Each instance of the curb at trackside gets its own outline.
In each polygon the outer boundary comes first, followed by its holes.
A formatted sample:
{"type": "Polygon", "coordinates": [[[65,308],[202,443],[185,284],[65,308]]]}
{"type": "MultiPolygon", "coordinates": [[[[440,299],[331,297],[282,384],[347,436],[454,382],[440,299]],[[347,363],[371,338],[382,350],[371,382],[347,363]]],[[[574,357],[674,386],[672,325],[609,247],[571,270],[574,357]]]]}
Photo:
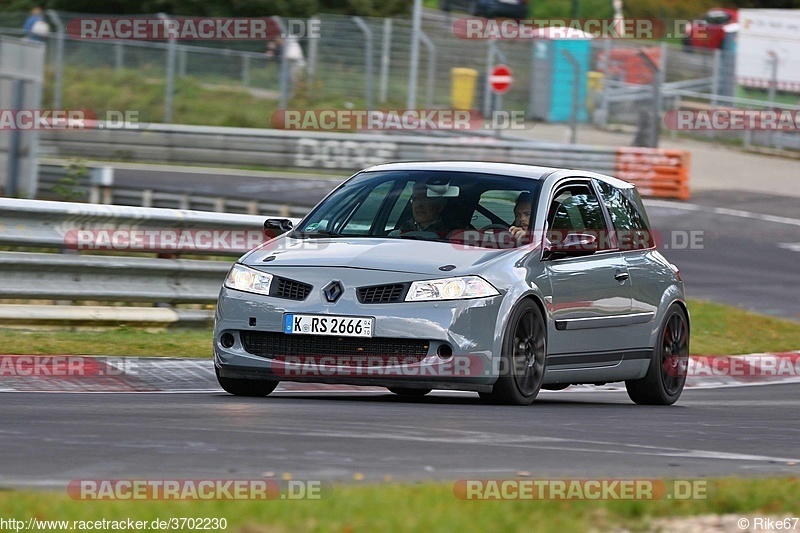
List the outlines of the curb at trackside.
{"type": "MultiPolygon", "coordinates": [[[[74,356],[0,355],[0,392],[101,392],[109,393],[222,392],[217,382],[212,361],[207,359],[105,356],[74,356]]],[[[689,361],[686,389],[699,389],[773,384],[800,383],[800,351],[774,353],[761,353],[736,356],[692,356],[689,361]]],[[[336,393],[385,392],[382,387],[361,387],[349,385],[335,385],[283,382],[279,385],[278,392],[319,392],[336,393]]],[[[573,386],[567,390],[623,390],[624,383],[612,383],[605,386],[573,386]]]]}

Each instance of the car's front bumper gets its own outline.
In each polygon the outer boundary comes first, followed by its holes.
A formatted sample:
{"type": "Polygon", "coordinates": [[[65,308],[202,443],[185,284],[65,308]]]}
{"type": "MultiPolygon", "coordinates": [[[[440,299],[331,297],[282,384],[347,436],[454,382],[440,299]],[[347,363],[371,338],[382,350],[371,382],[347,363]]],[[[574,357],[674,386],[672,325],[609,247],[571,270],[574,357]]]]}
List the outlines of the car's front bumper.
{"type": "MultiPolygon", "coordinates": [[[[498,359],[491,354],[499,353],[498,316],[503,296],[468,300],[439,302],[408,302],[381,304],[362,304],[356,299],[355,284],[368,285],[374,273],[347,271],[353,269],[326,269],[323,279],[314,280],[321,269],[302,268],[292,272],[292,277],[311,283],[315,288],[305,301],[286,300],[222,288],[217,307],[214,335],[214,361],[220,376],[234,378],[419,388],[432,388],[489,391],[496,380],[498,359]],[[268,332],[283,335],[284,313],[375,317],[373,338],[404,340],[426,340],[428,347],[425,355],[412,361],[408,358],[387,353],[388,364],[376,364],[376,359],[366,355],[366,362],[353,352],[354,360],[339,364],[325,353],[307,354],[287,353],[277,359],[248,352],[242,338],[241,332],[268,332]],[[326,303],[320,289],[329,279],[340,279],[345,287],[345,294],[334,304],[326,303]],[[452,357],[443,357],[437,353],[444,343],[452,349],[452,357]],[[221,338],[225,333],[233,336],[233,346],[224,347],[221,338]]],[[[407,282],[409,275],[392,274],[388,277],[407,282]]],[[[381,273],[380,278],[384,283],[393,283],[394,279],[387,279],[387,273],[381,273]]]]}

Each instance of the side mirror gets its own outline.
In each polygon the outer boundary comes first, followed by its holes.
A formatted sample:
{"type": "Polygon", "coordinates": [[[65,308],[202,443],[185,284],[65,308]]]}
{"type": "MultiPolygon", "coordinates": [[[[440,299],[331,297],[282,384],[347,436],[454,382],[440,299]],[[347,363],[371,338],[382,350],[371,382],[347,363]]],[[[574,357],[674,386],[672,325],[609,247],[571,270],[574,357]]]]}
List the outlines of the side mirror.
{"type": "Polygon", "coordinates": [[[559,242],[553,243],[548,249],[547,259],[557,259],[565,257],[579,257],[593,254],[598,251],[599,247],[597,242],[597,238],[593,235],[584,233],[569,233],[559,242]]]}
{"type": "Polygon", "coordinates": [[[293,228],[293,224],[291,220],[283,218],[271,218],[264,221],[264,232],[266,237],[273,238],[289,231],[293,228]]]}

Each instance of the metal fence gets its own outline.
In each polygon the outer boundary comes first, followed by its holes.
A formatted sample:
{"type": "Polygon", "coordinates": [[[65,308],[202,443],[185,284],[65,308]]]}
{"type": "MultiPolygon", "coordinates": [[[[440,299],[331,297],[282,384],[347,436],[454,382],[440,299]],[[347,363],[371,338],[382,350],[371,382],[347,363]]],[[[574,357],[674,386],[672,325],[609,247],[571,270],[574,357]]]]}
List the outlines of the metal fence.
{"type": "Polygon", "coordinates": [[[670,46],[634,45],[606,40],[593,43],[597,62],[593,69],[603,74],[603,82],[590,91],[588,104],[592,110],[593,122],[602,128],[621,126],[637,126],[637,135],[648,128],[651,133],[644,145],[657,145],[659,133],[674,139],[679,135],[738,144],[746,148],[759,147],[800,150],[800,134],[796,131],[763,131],[748,129],[722,131],[713,129],[708,131],[668,129],[664,118],[669,112],[688,111],[699,113],[715,110],[743,110],[788,112],[794,115],[800,108],[800,98],[797,94],[777,92],[779,69],[766,58],[749,58],[754,61],[763,60],[763,70],[769,73],[772,82],[762,88],[745,88],[738,85],[735,71],[736,53],[745,53],[736,49],[734,37],[728,37],[726,48],[719,50],[691,48],[675,45],[670,46]],[[647,57],[658,70],[649,69],[647,57]]]}
{"type": "MultiPolygon", "coordinates": [[[[791,100],[769,89],[745,91],[736,85],[734,63],[735,47],[722,50],[687,49],[676,43],[597,39],[586,42],[586,53],[573,51],[576,64],[552,40],[469,40],[457,38],[453,30],[454,16],[428,11],[421,24],[419,63],[411,64],[413,29],[409,19],[376,19],[331,15],[319,15],[319,38],[303,38],[298,41],[305,57],[301,63],[267,58],[265,42],[193,42],[89,41],[70,37],[64,30],[71,20],[92,15],[51,11],[47,13],[53,29],[48,39],[48,63],[52,72],[48,92],[54,108],[87,107],[80,93],[64,90],[73,80],[91,77],[94,84],[123,92],[137,89],[123,87],[128,83],[156,85],[162,90],[161,110],[137,117],[143,122],[171,122],[177,111],[192,106],[190,82],[205,88],[243,91],[265,105],[236,112],[251,127],[269,127],[274,108],[397,109],[408,107],[438,108],[452,107],[452,68],[468,68],[478,72],[478,81],[471,108],[487,112],[491,109],[521,110],[531,119],[562,122],[592,123],[600,127],[630,126],[633,145],[656,146],[659,134],[669,133],[663,125],[663,114],[679,106],[710,108],[721,104],[745,109],[764,108],[794,110],[791,100]],[[514,79],[511,89],[500,98],[487,91],[487,71],[501,61],[512,69],[514,79]],[[561,113],[550,112],[561,105],[561,113]]],[[[747,145],[800,148],[800,137],[796,134],[714,134],[686,132],[690,135],[732,137],[747,145]]],[[[19,34],[24,14],[1,14],[0,32],[19,34]]]]}

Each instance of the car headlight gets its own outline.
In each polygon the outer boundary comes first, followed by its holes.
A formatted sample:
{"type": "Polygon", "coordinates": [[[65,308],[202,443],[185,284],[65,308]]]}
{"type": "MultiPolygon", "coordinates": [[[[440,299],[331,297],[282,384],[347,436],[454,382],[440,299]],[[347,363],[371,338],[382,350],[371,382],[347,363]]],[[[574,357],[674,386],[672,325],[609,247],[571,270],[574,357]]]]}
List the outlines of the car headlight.
{"type": "Polygon", "coordinates": [[[464,299],[485,297],[499,295],[498,290],[485,280],[477,276],[467,276],[463,277],[448,278],[435,280],[413,282],[404,301],[426,301],[464,299]]]}
{"type": "Polygon", "coordinates": [[[235,264],[229,272],[224,284],[225,287],[237,290],[268,295],[273,277],[272,275],[252,269],[240,264],[235,264]]]}

